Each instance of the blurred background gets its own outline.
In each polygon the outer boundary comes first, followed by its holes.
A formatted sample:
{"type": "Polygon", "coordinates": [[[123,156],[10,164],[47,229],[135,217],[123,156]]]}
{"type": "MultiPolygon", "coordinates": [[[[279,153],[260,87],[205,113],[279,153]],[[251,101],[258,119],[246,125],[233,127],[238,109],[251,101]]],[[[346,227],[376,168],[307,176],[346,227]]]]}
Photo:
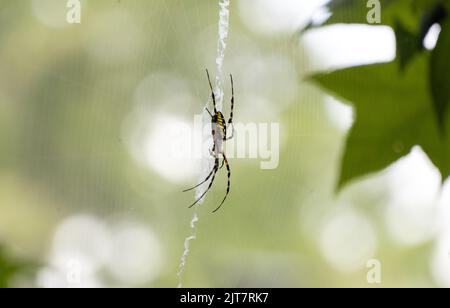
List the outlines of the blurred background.
{"type": "MultiPolygon", "coordinates": [[[[56,0],[3,1],[0,5],[0,206],[0,286],[19,287],[174,287],[179,283],[176,275],[185,237],[190,234],[193,194],[182,194],[182,190],[198,181],[199,159],[167,156],[173,145],[174,133],[192,129],[194,115],[200,113],[210,94],[204,70],[214,71],[217,45],[218,1],[200,0],[115,1],[111,0],[82,1],[82,24],[68,24],[66,20],[66,1],[56,0]]],[[[415,287],[450,286],[450,234],[449,222],[450,183],[441,188],[441,176],[420,148],[416,148],[406,157],[384,171],[355,182],[337,194],[335,190],[341,152],[354,116],[350,106],[327,95],[305,79],[310,73],[352,65],[392,60],[395,56],[395,37],[391,28],[348,25],[338,25],[316,29],[300,36],[299,31],[313,15],[320,18],[327,14],[319,8],[327,1],[313,0],[231,0],[230,25],[223,71],[225,76],[232,72],[235,80],[235,120],[242,123],[280,123],[280,159],[278,169],[260,170],[258,159],[231,159],[232,190],[221,212],[210,214],[226,192],[226,176],[220,173],[206,200],[198,209],[200,219],[183,276],[183,286],[190,287],[359,287],[384,286],[415,287]],[[373,285],[367,282],[367,261],[379,259],[382,269],[382,283],[373,285]]],[[[225,108],[229,99],[230,87],[225,81],[225,108]]],[[[432,36],[426,41],[432,46],[435,41],[432,36]]]]}

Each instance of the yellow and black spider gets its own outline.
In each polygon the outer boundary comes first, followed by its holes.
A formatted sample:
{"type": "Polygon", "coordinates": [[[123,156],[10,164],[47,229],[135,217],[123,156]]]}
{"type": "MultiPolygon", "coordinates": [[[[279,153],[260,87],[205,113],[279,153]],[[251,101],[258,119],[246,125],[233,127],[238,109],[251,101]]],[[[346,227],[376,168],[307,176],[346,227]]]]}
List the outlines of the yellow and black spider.
{"type": "Polygon", "coordinates": [[[193,207],[196,204],[204,197],[211,187],[214,181],[217,171],[225,165],[228,173],[227,176],[228,177],[227,188],[225,196],[220,204],[213,212],[214,213],[219,210],[225,201],[230,191],[230,183],[231,173],[228,161],[223,149],[223,142],[233,138],[234,132],[233,118],[234,98],[233,78],[231,74],[230,75],[232,96],[231,97],[231,105],[230,116],[227,123],[226,122],[222,112],[217,110],[215,96],[210,79],[208,70],[206,70],[208,80],[211,92],[214,110],[214,115],[206,108],[206,109],[211,117],[212,137],[213,141],[213,147],[210,151],[210,154],[214,157],[215,161],[213,169],[202,182],[191,188],[184,190],[186,192],[196,188],[208,181],[211,177],[211,180],[206,190],[189,208],[193,207]],[[232,128],[231,136],[227,138],[227,129],[231,126],[232,128]],[[221,166],[219,168],[219,162],[220,154],[223,158],[221,166]]]}

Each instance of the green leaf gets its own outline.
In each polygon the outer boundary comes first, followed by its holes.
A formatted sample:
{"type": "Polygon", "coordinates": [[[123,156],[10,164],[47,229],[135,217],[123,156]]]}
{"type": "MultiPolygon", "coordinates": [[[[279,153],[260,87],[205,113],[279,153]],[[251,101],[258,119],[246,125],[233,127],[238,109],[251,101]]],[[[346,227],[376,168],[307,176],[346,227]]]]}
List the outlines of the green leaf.
{"type": "MultiPolygon", "coordinates": [[[[450,0],[380,0],[381,6],[381,25],[386,25],[395,28],[395,25],[400,22],[406,31],[417,34],[420,32],[425,35],[434,22],[430,24],[432,20],[442,18],[442,9],[450,8],[450,0]]],[[[372,7],[368,5],[368,1],[364,0],[332,0],[325,7],[330,11],[331,16],[321,24],[314,24],[312,20],[303,31],[322,26],[340,23],[351,24],[368,24],[367,17],[372,7]]]]}
{"type": "Polygon", "coordinates": [[[442,25],[442,29],[436,47],[432,53],[430,65],[430,83],[434,104],[434,108],[440,125],[442,129],[445,123],[447,111],[449,109],[450,99],[450,27],[450,23],[448,22],[442,25]]]}
{"type": "MultiPolygon", "coordinates": [[[[427,4],[429,5],[422,5],[420,9],[424,12],[421,18],[420,23],[420,28],[419,39],[422,44],[430,29],[433,25],[437,23],[442,25],[447,17],[447,10],[442,2],[438,2],[433,5],[427,4]]],[[[429,2],[433,3],[432,1],[429,2]]]]}
{"type": "Polygon", "coordinates": [[[403,72],[398,69],[398,61],[387,63],[362,66],[344,69],[327,74],[314,75],[313,80],[322,87],[338,97],[351,103],[355,106],[356,120],[348,137],[342,159],[338,188],[359,177],[385,168],[409,152],[413,146],[420,145],[445,178],[450,174],[450,139],[442,139],[437,126],[433,112],[431,96],[429,92],[427,77],[428,73],[428,54],[424,53],[414,59],[403,72]]]}
{"type": "Polygon", "coordinates": [[[418,1],[414,2],[414,9],[423,13],[420,18],[420,25],[418,31],[412,32],[405,27],[401,22],[396,21],[394,29],[396,37],[397,56],[400,64],[400,68],[404,69],[411,59],[417,54],[424,50],[424,40],[430,29],[433,25],[437,23],[441,24],[446,18],[447,13],[445,8],[441,2],[435,2],[427,0],[427,2],[422,2],[418,1]]]}
{"type": "MultiPolygon", "coordinates": [[[[305,30],[326,25],[341,23],[352,24],[368,24],[367,17],[372,7],[368,6],[368,1],[360,0],[335,0],[326,5],[327,9],[332,13],[331,17],[321,24],[316,25],[310,24],[305,30]]],[[[394,26],[396,21],[399,20],[410,30],[417,29],[417,18],[419,13],[412,5],[415,0],[380,0],[381,6],[381,25],[394,26]]]]}
{"type": "Polygon", "coordinates": [[[404,70],[406,66],[412,59],[421,49],[422,45],[418,36],[412,33],[405,28],[400,22],[397,22],[394,29],[396,37],[396,48],[397,58],[399,62],[400,69],[404,70]]]}

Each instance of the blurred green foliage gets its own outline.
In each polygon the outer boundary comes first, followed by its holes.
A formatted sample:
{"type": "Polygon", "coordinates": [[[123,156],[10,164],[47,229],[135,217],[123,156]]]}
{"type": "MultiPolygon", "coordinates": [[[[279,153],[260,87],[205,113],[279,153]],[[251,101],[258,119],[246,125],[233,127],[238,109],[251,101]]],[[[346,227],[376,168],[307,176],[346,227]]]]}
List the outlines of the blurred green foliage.
{"type": "Polygon", "coordinates": [[[321,75],[314,77],[320,84],[344,99],[353,103],[357,111],[357,119],[347,140],[346,150],[343,159],[340,180],[340,186],[354,178],[383,169],[409,152],[413,146],[420,145],[446,178],[450,173],[450,141],[448,132],[445,139],[440,135],[432,107],[432,101],[429,93],[425,76],[429,57],[422,56],[413,61],[404,72],[400,71],[398,62],[365,66],[341,70],[330,74],[321,75]]]}
{"type": "MultiPolygon", "coordinates": [[[[385,168],[409,152],[413,146],[420,145],[440,171],[444,180],[450,175],[450,119],[448,106],[450,102],[450,62],[448,56],[450,52],[450,33],[447,21],[449,2],[445,0],[426,1],[408,0],[381,0],[381,24],[390,26],[395,29],[397,46],[397,57],[394,62],[386,64],[377,64],[352,68],[317,76],[313,78],[323,87],[352,103],[356,108],[357,120],[350,133],[342,160],[339,187],[356,178],[385,168]],[[436,47],[430,52],[424,50],[423,40],[433,24],[440,24],[442,28],[436,47]],[[367,160],[370,155],[373,159],[367,160]]],[[[353,23],[366,24],[367,20],[362,6],[368,5],[365,1],[335,0],[327,4],[333,15],[321,25],[338,23],[353,23]]]]}
{"type": "Polygon", "coordinates": [[[4,247],[0,246],[0,288],[6,288],[11,286],[11,281],[14,279],[19,279],[19,275],[25,276],[25,275],[33,277],[37,269],[36,265],[14,258],[5,251],[4,247]]]}

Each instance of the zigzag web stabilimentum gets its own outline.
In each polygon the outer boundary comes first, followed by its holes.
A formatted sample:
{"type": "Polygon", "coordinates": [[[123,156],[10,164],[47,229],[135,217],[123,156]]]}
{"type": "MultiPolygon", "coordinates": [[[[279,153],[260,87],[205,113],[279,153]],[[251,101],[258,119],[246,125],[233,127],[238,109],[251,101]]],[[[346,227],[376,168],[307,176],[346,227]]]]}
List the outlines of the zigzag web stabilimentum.
{"type": "MultiPolygon", "coordinates": [[[[218,39],[217,46],[216,69],[215,87],[216,105],[219,111],[222,109],[223,94],[222,83],[222,68],[225,54],[226,44],[226,39],[228,35],[229,23],[229,8],[230,0],[219,0],[219,6],[218,39]]],[[[190,224],[190,234],[184,239],[184,249],[180,261],[177,274],[178,278],[178,287],[181,288],[183,275],[186,265],[187,259],[189,255],[191,241],[196,240],[196,224],[199,219],[196,205],[190,224]]],[[[202,153],[201,170],[198,180],[202,181],[209,173],[213,166],[213,160],[211,157],[207,148],[204,148],[202,153]]],[[[202,195],[208,183],[205,183],[196,188],[195,197],[197,200],[202,195]]],[[[210,124],[211,119],[208,113],[203,110],[202,117],[203,127],[204,127],[210,124]]],[[[206,141],[212,137],[204,129],[202,139],[206,141]]],[[[203,203],[204,196],[198,203],[198,205],[203,203]]],[[[209,99],[203,108],[208,107],[209,99]]]]}

